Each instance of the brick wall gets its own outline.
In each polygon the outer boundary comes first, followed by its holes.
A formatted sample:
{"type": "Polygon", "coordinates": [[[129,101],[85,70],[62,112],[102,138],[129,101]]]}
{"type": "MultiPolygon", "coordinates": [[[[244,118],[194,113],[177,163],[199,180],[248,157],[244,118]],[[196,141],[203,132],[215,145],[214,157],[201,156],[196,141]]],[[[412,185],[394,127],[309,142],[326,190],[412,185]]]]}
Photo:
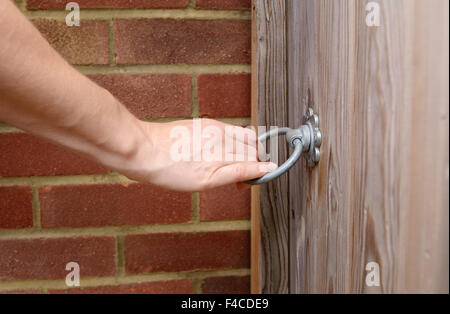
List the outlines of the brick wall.
{"type": "MultiPolygon", "coordinates": [[[[140,293],[249,293],[250,242],[249,237],[250,195],[231,186],[203,193],[176,193],[132,182],[120,175],[12,127],[0,122],[0,292],[63,293],[140,293]],[[69,289],[65,286],[65,264],[78,261],[81,269],[81,288],[69,289]]],[[[110,91],[141,119],[164,122],[179,118],[209,117],[239,125],[250,124],[250,0],[77,0],[81,7],[81,27],[67,27],[64,22],[66,0],[15,0],[18,7],[29,17],[44,36],[66,59],[93,80],[110,91]]]]}

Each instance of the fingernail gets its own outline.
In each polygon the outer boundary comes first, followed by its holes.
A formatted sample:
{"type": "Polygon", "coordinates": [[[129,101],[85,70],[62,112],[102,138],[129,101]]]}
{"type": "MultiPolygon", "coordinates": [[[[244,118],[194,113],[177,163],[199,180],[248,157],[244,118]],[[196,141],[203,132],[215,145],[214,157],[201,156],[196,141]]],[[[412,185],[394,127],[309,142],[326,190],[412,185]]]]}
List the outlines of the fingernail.
{"type": "Polygon", "coordinates": [[[279,166],[274,163],[270,163],[268,164],[260,165],[260,171],[263,172],[271,172],[277,169],[278,167],[279,166]]]}
{"type": "Polygon", "coordinates": [[[278,165],[274,163],[270,163],[268,166],[268,168],[269,172],[274,171],[277,169],[278,169],[278,165]]]}

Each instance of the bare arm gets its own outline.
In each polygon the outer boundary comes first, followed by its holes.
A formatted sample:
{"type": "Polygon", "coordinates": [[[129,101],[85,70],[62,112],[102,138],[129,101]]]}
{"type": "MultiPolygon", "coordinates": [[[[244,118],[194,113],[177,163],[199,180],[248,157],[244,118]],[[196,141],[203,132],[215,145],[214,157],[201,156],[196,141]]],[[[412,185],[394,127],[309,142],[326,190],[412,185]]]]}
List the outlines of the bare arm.
{"type": "MultiPolygon", "coordinates": [[[[166,124],[148,123],[138,120],[117,100],[107,91],[94,83],[74,69],[53,49],[20,11],[8,0],[3,0],[0,9],[0,78],[0,120],[10,124],[77,152],[133,179],[177,190],[200,190],[247,180],[261,176],[274,168],[272,164],[256,162],[256,155],[246,155],[248,162],[216,162],[175,161],[171,159],[170,149],[174,142],[170,137],[171,129],[180,125],[190,128],[191,123],[184,121],[166,124]]],[[[202,125],[214,125],[223,130],[223,136],[226,137],[224,124],[210,120],[205,120],[202,125]]],[[[193,149],[191,155],[200,153],[193,149]]],[[[222,145],[222,141],[218,141],[215,145],[222,145]]]]}

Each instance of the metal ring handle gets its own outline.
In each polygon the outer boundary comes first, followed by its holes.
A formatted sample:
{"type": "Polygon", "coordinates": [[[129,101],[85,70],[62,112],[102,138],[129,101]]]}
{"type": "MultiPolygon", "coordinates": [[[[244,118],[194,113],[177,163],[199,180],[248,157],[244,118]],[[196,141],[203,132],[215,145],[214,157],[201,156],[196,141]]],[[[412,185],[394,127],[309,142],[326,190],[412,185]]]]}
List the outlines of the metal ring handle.
{"type": "Polygon", "coordinates": [[[309,153],[306,157],[308,162],[308,166],[313,167],[319,162],[320,156],[320,147],[322,143],[322,135],[319,129],[319,119],[318,115],[314,113],[313,109],[309,108],[304,118],[304,124],[299,128],[294,130],[289,128],[281,128],[275,129],[261,135],[258,139],[259,142],[263,142],[269,138],[275,136],[285,135],[288,142],[295,150],[288,160],[276,170],[263,176],[263,177],[245,182],[246,183],[252,185],[258,185],[266,183],[279,177],[291,169],[301,157],[303,153],[309,153]]]}
{"type": "MultiPolygon", "coordinates": [[[[258,185],[266,183],[275,179],[279,177],[291,169],[297,162],[300,158],[303,152],[303,142],[299,139],[295,139],[294,144],[293,142],[295,148],[294,152],[286,162],[274,171],[269,173],[258,179],[245,182],[251,185],[258,185]]],[[[271,133],[269,132],[261,136],[259,140],[262,141],[261,138],[264,140],[270,137],[271,133]]],[[[277,135],[281,135],[284,133],[280,133],[277,135]]]]}

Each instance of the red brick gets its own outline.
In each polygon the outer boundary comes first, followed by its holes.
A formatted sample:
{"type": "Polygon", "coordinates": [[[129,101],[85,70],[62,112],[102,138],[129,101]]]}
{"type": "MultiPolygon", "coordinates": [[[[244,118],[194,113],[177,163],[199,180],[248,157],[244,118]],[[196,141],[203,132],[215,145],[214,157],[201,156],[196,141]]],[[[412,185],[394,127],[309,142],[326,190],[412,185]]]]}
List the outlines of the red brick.
{"type": "Polygon", "coordinates": [[[108,48],[108,25],[106,21],[87,21],[81,20],[79,27],[68,27],[64,20],[35,19],[33,22],[40,32],[57,51],[69,62],[76,65],[87,65],[96,64],[103,65],[109,63],[108,48]]]}
{"type": "Polygon", "coordinates": [[[225,220],[242,219],[246,219],[250,218],[251,194],[250,190],[240,190],[234,185],[230,185],[228,186],[222,187],[200,193],[200,217],[202,221],[225,220]]]}
{"type": "Polygon", "coordinates": [[[2,133],[0,136],[0,167],[0,177],[44,176],[63,175],[91,174],[106,173],[108,170],[97,164],[81,157],[67,150],[25,133],[2,133]]]}
{"type": "Polygon", "coordinates": [[[29,228],[33,226],[33,220],[32,197],[31,188],[26,186],[13,186],[9,187],[0,187],[0,228],[9,229],[29,228]]]}
{"type": "Polygon", "coordinates": [[[169,191],[149,185],[137,184],[101,184],[97,185],[86,185],[48,186],[39,188],[41,219],[41,225],[45,228],[68,227],[88,227],[155,224],[156,223],[164,224],[188,222],[192,215],[192,198],[190,193],[182,193],[169,191]]]}
{"type": "Polygon", "coordinates": [[[90,78],[109,91],[128,107],[131,112],[140,118],[155,118],[178,117],[176,118],[190,117],[191,113],[191,79],[190,75],[180,74],[119,74],[117,75],[91,75],[90,78]]]}
{"type": "MultiPolygon", "coordinates": [[[[183,8],[187,6],[189,0],[132,0],[134,1],[126,0],[77,0],[76,2],[79,4],[80,8],[139,8],[162,9],[166,9],[183,8]]],[[[30,9],[60,9],[65,8],[67,3],[74,1],[72,0],[27,0],[27,7],[30,9]]]]}
{"type": "Polygon", "coordinates": [[[250,294],[250,276],[229,276],[227,277],[214,277],[205,279],[202,285],[202,292],[208,294],[250,294]]]}
{"type": "Polygon", "coordinates": [[[198,77],[198,97],[200,109],[200,115],[203,117],[251,117],[251,78],[250,74],[203,74],[198,77]]]}
{"type": "Polygon", "coordinates": [[[207,9],[249,9],[251,6],[251,0],[197,0],[196,4],[196,8],[207,9]]]}
{"type": "Polygon", "coordinates": [[[172,272],[202,269],[215,269],[248,268],[250,260],[250,235],[248,231],[230,231],[224,232],[184,233],[160,234],[134,235],[129,235],[125,237],[126,272],[130,274],[160,272],[172,272]]]}
{"type": "Polygon", "coordinates": [[[114,286],[107,286],[89,287],[69,289],[49,289],[49,293],[64,294],[193,294],[193,286],[191,280],[186,279],[184,280],[178,280],[154,282],[133,284],[126,284],[114,286]]]}
{"type": "Polygon", "coordinates": [[[197,20],[175,19],[130,19],[128,20],[115,20],[114,25],[114,32],[117,64],[249,64],[251,60],[251,22],[247,20],[197,20]]]}
{"type": "Polygon", "coordinates": [[[12,239],[0,240],[0,280],[64,279],[68,273],[65,269],[67,263],[72,262],[77,262],[80,267],[80,272],[81,278],[85,277],[102,276],[111,276],[115,274],[116,270],[115,263],[116,245],[114,237],[105,236],[103,237],[50,238],[26,239],[12,239]]]}

